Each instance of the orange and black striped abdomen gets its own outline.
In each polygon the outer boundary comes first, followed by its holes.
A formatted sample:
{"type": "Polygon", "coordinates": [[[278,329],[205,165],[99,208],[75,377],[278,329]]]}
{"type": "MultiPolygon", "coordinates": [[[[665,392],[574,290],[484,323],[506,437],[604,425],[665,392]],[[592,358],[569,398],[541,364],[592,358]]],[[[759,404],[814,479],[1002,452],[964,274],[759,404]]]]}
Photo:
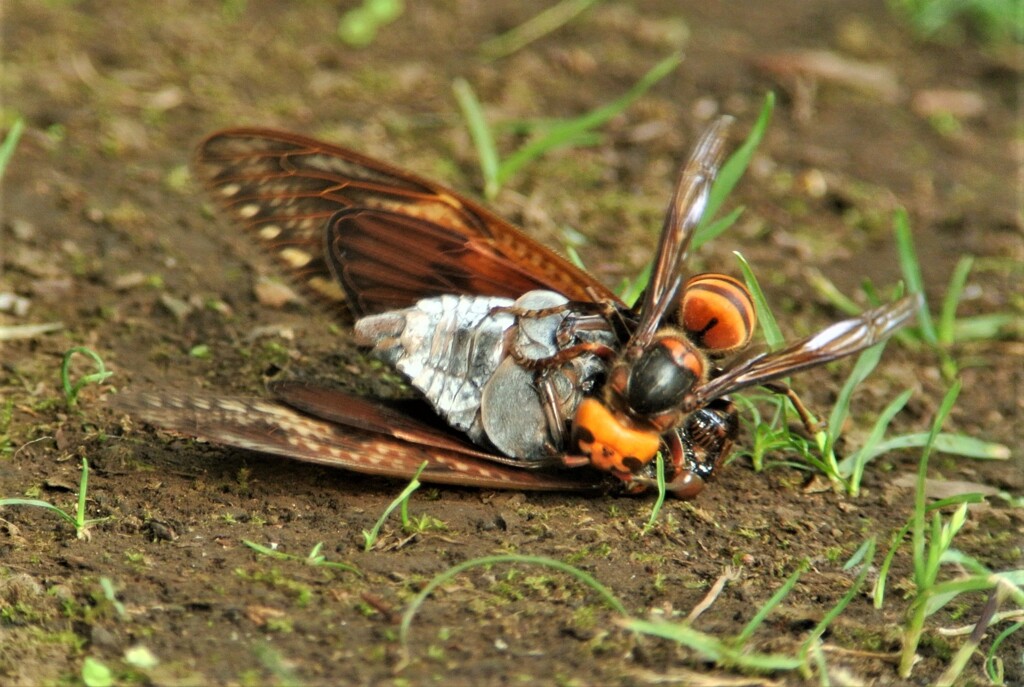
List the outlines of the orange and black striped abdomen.
{"type": "Polygon", "coordinates": [[[705,273],[690,278],[685,284],[679,316],[680,323],[694,342],[710,353],[726,353],[746,346],[752,338],[756,323],[756,315],[751,295],[743,283],[728,275],[716,273],[705,273]]]}

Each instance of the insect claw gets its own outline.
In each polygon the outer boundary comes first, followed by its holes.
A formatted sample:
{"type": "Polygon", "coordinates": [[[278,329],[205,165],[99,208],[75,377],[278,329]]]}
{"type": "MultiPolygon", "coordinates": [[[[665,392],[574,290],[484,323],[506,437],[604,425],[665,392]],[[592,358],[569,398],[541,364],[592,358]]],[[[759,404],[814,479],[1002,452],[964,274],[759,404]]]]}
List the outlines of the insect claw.
{"type": "Polygon", "coordinates": [[[564,467],[573,469],[587,466],[591,464],[591,461],[589,457],[580,455],[571,455],[567,454],[560,457],[560,459],[564,467]]]}
{"type": "Polygon", "coordinates": [[[803,403],[799,396],[793,389],[783,382],[776,381],[761,385],[766,389],[774,393],[786,396],[790,401],[799,416],[804,427],[811,437],[827,428],[827,421],[824,419],[818,420],[803,403]]]}
{"type": "Polygon", "coordinates": [[[666,485],[666,491],[676,497],[682,500],[692,500],[702,491],[705,485],[705,480],[698,475],[688,470],[682,470],[669,482],[666,485]]]}
{"type": "MultiPolygon", "coordinates": [[[[671,495],[682,500],[692,500],[702,491],[706,483],[700,476],[688,470],[683,470],[665,484],[666,492],[671,495]]],[[[632,485],[641,486],[643,491],[657,489],[657,479],[643,476],[634,476],[631,481],[632,485]]],[[[637,493],[641,490],[627,490],[631,493],[637,493]]]]}

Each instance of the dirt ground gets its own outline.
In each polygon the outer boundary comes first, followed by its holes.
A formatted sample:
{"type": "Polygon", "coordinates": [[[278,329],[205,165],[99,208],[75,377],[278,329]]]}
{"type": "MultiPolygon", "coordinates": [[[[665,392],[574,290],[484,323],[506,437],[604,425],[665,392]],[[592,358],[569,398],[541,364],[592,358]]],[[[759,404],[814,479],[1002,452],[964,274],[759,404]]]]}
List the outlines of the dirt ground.
{"type": "MultiPolygon", "coordinates": [[[[0,325],[62,322],[59,332],[1,344],[0,497],[32,496],[73,508],[82,456],[92,463],[87,515],[106,518],[84,539],[40,508],[7,508],[0,512],[0,682],[13,685],[78,684],[86,657],[102,661],[122,684],[629,684],[801,684],[796,674],[746,678],[671,644],[626,633],[595,593],[565,575],[527,566],[476,568],[457,577],[428,600],[411,629],[411,662],[398,674],[397,618],[413,595],[436,574],[474,557],[510,552],[560,558],[594,575],[636,616],[686,616],[729,565],[741,571],[694,626],[723,637],[736,634],[805,558],[811,568],[750,644],[754,650],[794,653],[810,628],[843,596],[856,576],[841,565],[872,534],[883,547],[911,513],[912,493],[896,482],[916,469],[917,452],[893,453],[872,462],[859,498],[807,487],[807,472],[779,466],[757,473],[739,457],[695,503],[669,503],[655,532],[641,537],[651,500],[424,487],[411,499],[410,512],[444,523],[409,538],[391,520],[377,549],[364,553],[362,538],[403,484],[189,441],[129,421],[106,406],[114,390],[192,389],[258,396],[267,377],[283,369],[355,384],[365,366],[345,327],[308,303],[263,304],[253,287],[278,272],[238,230],[211,215],[208,201],[185,173],[195,143],[213,129],[244,124],[272,126],[324,138],[397,163],[471,194],[481,186],[475,156],[450,87],[457,76],[473,84],[492,121],[575,116],[620,96],[657,61],[682,46],[686,58],[674,73],[606,127],[599,145],[557,151],[516,175],[491,205],[533,236],[556,247],[568,225],[588,238],[579,250],[588,267],[611,285],[637,272],[650,257],[677,165],[709,112],[729,112],[748,129],[769,89],[780,97],[766,140],[732,202],[747,206],[740,224],[695,255],[692,268],[737,272],[731,252],[740,249],[754,267],[788,336],[804,335],[840,317],[808,284],[808,269],[816,267],[850,295],[866,277],[887,286],[900,276],[890,223],[896,206],[908,208],[929,298],[936,304],[960,255],[977,256],[961,310],[964,315],[1021,311],[1022,224],[1015,184],[1021,142],[1017,100],[1022,68],[1007,47],[920,42],[877,1],[728,3],[650,1],[599,4],[562,29],[499,61],[483,60],[481,43],[538,13],[547,2],[413,2],[363,50],[344,45],[334,31],[345,3],[11,1],[4,7],[1,122],[24,116],[27,128],[4,180],[0,290],[27,299],[28,313],[0,312],[0,325]],[[77,344],[94,348],[116,374],[103,385],[86,388],[74,412],[64,406],[58,374],[62,353],[77,344]],[[780,55],[798,49],[823,50],[871,69],[820,75],[780,55]],[[359,573],[260,556],[243,539],[303,557],[321,541],[326,559],[353,565],[359,573]],[[125,660],[135,646],[150,650],[155,666],[125,660]]],[[[1021,494],[1023,343],[1011,336],[954,348],[965,386],[946,429],[1011,446],[1011,460],[993,463],[934,455],[931,475],[1021,494]]],[[[906,547],[895,561],[886,606],[877,611],[859,595],[824,637],[831,684],[899,684],[894,659],[910,583],[906,547]]],[[[894,345],[856,399],[846,447],[863,440],[879,410],[906,387],[915,391],[894,432],[925,431],[946,389],[935,353],[894,345]]],[[[1021,566],[1021,513],[995,497],[973,510],[955,545],[997,571],[1021,566]]],[[[984,598],[964,598],[931,619],[911,684],[931,684],[962,640],[935,631],[974,623],[984,598]]],[[[825,414],[850,367],[848,362],[799,376],[795,384],[810,405],[825,414]]],[[[1023,684],[1020,632],[1003,647],[1008,684],[1023,684]]],[[[966,671],[970,684],[986,684],[977,655],[966,671]]]]}

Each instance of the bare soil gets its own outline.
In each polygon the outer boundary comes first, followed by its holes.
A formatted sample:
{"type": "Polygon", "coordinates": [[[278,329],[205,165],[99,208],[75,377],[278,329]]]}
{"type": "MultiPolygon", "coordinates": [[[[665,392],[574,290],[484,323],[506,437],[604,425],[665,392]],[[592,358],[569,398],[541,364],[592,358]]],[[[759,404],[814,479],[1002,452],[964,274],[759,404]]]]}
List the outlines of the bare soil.
{"type": "MultiPolygon", "coordinates": [[[[421,585],[456,563],[497,552],[543,555],[571,562],[607,585],[636,616],[686,616],[728,566],[741,571],[694,626],[724,637],[736,634],[805,558],[811,568],[750,644],[756,650],[794,653],[810,628],[845,594],[856,575],[841,565],[869,535],[884,545],[910,514],[912,492],[896,482],[916,470],[916,452],[893,453],[871,463],[860,497],[839,496],[790,466],[755,472],[739,457],[695,503],[669,503],[654,533],[640,536],[652,501],[424,488],[412,498],[411,512],[444,523],[410,537],[390,523],[376,549],[364,553],[360,531],[370,528],[403,484],[169,437],[108,410],[105,399],[116,390],[177,388],[260,395],[265,377],[286,369],[357,384],[365,366],[346,329],[309,303],[262,304],[253,287],[276,271],[237,230],[216,219],[185,171],[194,143],[215,128],[245,124],[279,127],[331,140],[405,166],[470,193],[480,184],[473,151],[450,89],[456,76],[472,82],[493,121],[575,116],[619,96],[658,60],[683,45],[683,65],[605,129],[601,144],[555,152],[518,174],[492,205],[549,246],[570,226],[586,236],[582,259],[608,284],[635,273],[650,257],[676,167],[709,112],[730,112],[747,129],[770,88],[781,98],[767,138],[733,202],[747,206],[741,224],[694,256],[693,268],[736,272],[731,251],[741,250],[757,271],[788,336],[804,335],[840,317],[808,285],[813,267],[851,294],[866,277],[887,286],[900,276],[890,223],[896,206],[908,208],[929,297],[936,304],[960,255],[977,256],[961,313],[1021,312],[1022,223],[1015,181],[1021,144],[1017,100],[1022,70],[1010,48],[920,42],[877,1],[753,3],[652,2],[600,4],[563,29],[498,62],[480,58],[480,44],[543,10],[545,2],[413,3],[364,50],[344,46],[334,34],[341,9],[335,3],[53,2],[11,0],[3,17],[2,122],[23,116],[28,127],[4,180],[0,290],[28,299],[28,314],[0,313],[0,324],[63,322],[55,334],[2,343],[0,497],[33,496],[73,509],[82,456],[92,463],[87,514],[105,518],[84,540],[40,508],[6,508],[0,515],[0,683],[16,685],[77,684],[86,656],[107,664],[121,683],[192,684],[631,684],[666,681],[699,684],[801,684],[797,674],[745,679],[667,642],[627,634],[593,591],[545,568],[499,566],[460,574],[427,602],[412,628],[411,662],[398,674],[397,616],[421,585]],[[96,350],[116,375],[84,392],[75,411],[65,408],[57,374],[63,352],[81,344],[96,350]],[[867,80],[813,74],[823,56],[795,65],[781,51],[824,50],[876,69],[867,80]],[[303,557],[320,541],[327,559],[354,565],[359,574],[258,555],[243,539],[303,557]],[[132,666],[124,652],[143,645],[159,660],[155,667],[132,666]]],[[[934,455],[930,475],[1021,494],[1022,342],[1010,336],[954,348],[965,387],[946,429],[1007,444],[1013,457],[998,463],[934,455]]],[[[907,547],[896,558],[885,608],[860,595],[823,637],[833,684],[899,684],[894,657],[910,589],[907,547]]],[[[946,387],[934,352],[893,345],[857,398],[845,446],[857,446],[884,405],[906,387],[915,391],[894,432],[925,431],[946,387]]],[[[956,545],[995,570],[1021,566],[1021,514],[996,497],[974,509],[956,545]]],[[[933,618],[910,684],[933,683],[963,639],[934,630],[971,625],[985,600],[962,598],[933,618]]],[[[795,383],[808,403],[825,414],[849,368],[848,363],[800,376],[795,383]]],[[[1003,647],[1008,684],[1023,684],[1020,633],[1003,647]]],[[[970,684],[985,684],[978,655],[966,670],[970,684]]]]}

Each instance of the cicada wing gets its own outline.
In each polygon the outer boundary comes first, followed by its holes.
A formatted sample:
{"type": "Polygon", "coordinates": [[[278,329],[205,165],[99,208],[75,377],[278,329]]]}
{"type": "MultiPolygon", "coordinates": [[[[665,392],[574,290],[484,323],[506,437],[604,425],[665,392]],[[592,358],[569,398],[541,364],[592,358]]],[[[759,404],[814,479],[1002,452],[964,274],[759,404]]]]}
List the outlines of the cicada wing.
{"type": "Polygon", "coordinates": [[[352,208],[338,213],[328,222],[325,238],[325,253],[329,267],[349,298],[353,311],[362,314],[373,314],[406,307],[421,298],[448,294],[516,298],[533,289],[554,290],[575,300],[620,302],[608,290],[571,273],[537,268],[544,263],[540,246],[524,237],[523,252],[517,257],[510,256],[508,249],[491,238],[464,236],[434,222],[386,210],[367,208],[352,208]]]}
{"type": "Polygon", "coordinates": [[[280,402],[250,398],[230,398],[179,393],[149,393],[119,394],[112,400],[117,408],[162,429],[214,443],[367,474],[410,480],[425,462],[420,479],[426,482],[512,490],[594,492],[602,490],[601,475],[583,474],[579,471],[563,475],[524,470],[476,457],[466,452],[398,439],[383,433],[358,429],[308,415],[280,402]]]}
{"type": "Polygon", "coordinates": [[[417,399],[387,402],[349,393],[315,383],[288,380],[271,382],[267,387],[277,400],[310,416],[355,429],[385,435],[414,444],[444,449],[486,460],[504,461],[472,443],[462,435],[449,428],[433,413],[425,402],[417,399]]]}
{"type": "Polygon", "coordinates": [[[346,299],[341,285],[348,293],[353,314],[360,316],[387,308],[406,307],[420,298],[445,293],[517,296],[532,288],[548,288],[580,301],[616,300],[614,295],[596,279],[470,199],[409,172],[346,149],[298,135],[266,129],[231,129],[212,134],[199,146],[194,163],[195,172],[216,202],[282,265],[297,282],[332,304],[346,299]],[[335,282],[324,248],[332,250],[331,258],[342,284],[335,282]],[[418,262],[404,271],[393,266],[412,257],[418,262]],[[368,212],[336,215],[340,210],[361,209],[368,212]],[[435,275],[430,271],[432,265],[443,268],[435,275]]]}

